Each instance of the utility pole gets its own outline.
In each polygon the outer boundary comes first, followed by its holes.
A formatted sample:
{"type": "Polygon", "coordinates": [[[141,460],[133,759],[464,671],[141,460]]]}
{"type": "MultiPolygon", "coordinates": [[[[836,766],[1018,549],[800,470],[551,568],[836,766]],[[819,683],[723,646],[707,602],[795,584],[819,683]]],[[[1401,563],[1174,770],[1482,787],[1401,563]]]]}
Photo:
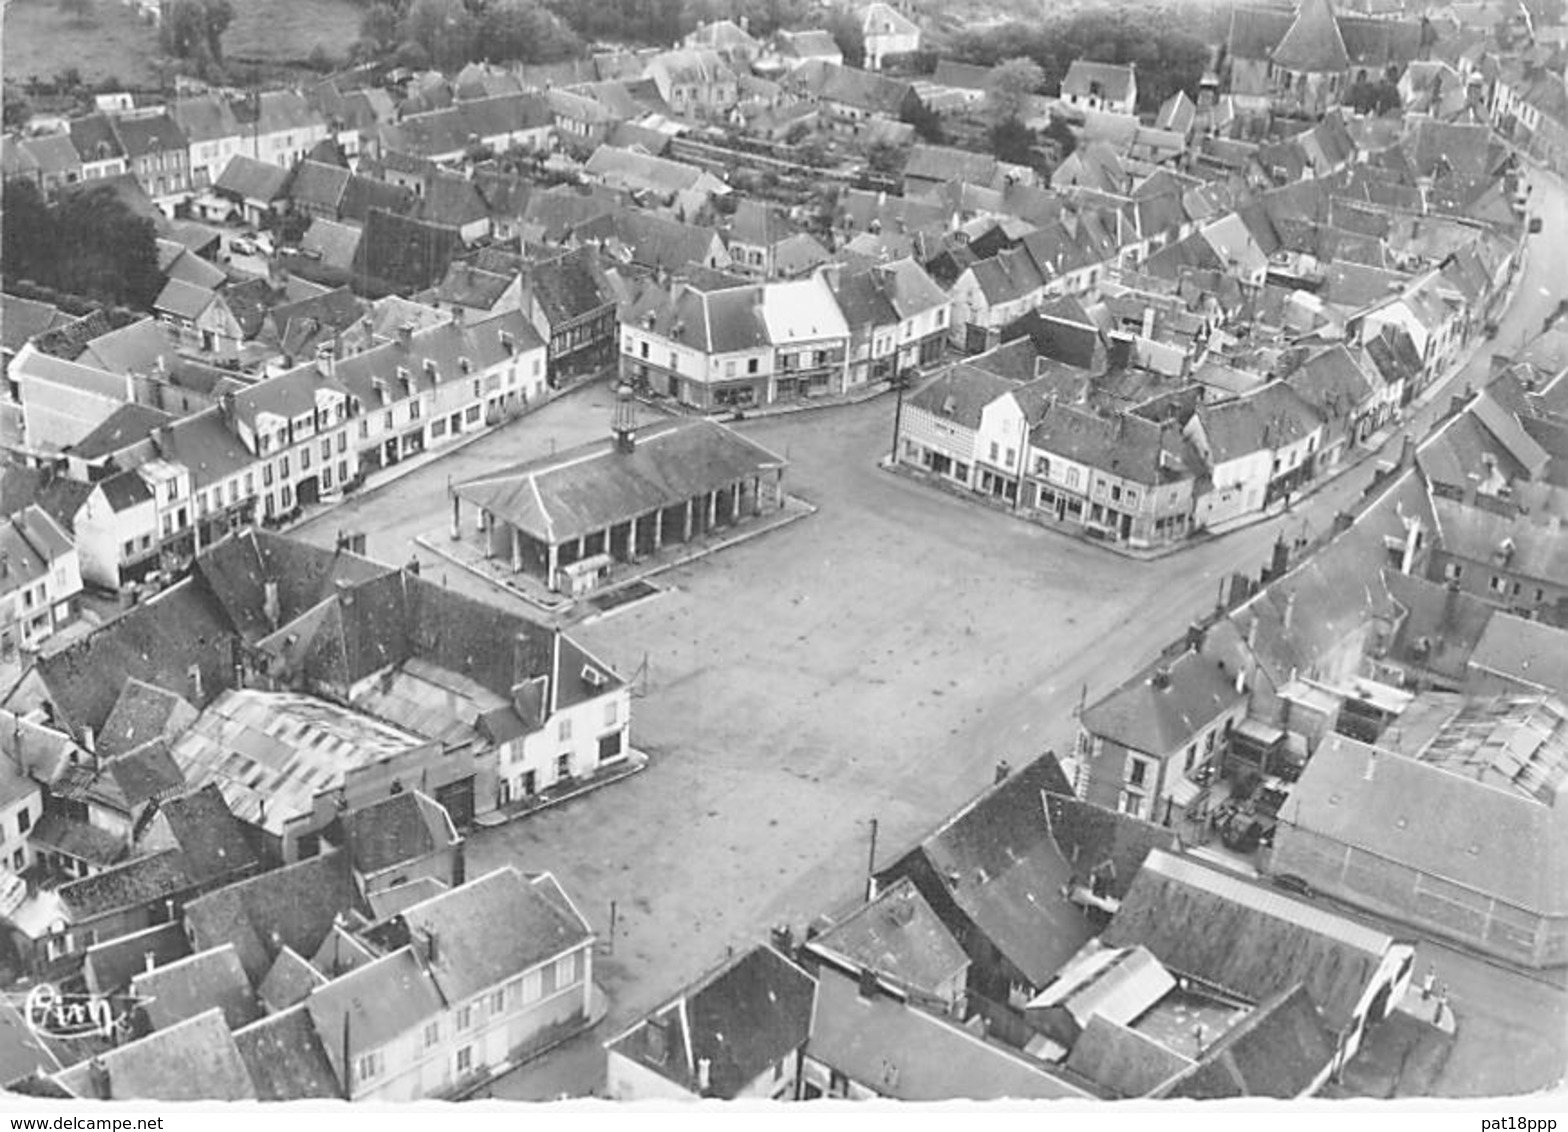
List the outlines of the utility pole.
{"type": "Polygon", "coordinates": [[[610,920],[608,944],[608,952],[613,955],[614,951],[617,925],[617,914],[618,910],[616,901],[612,899],[609,906],[610,916],[610,920]]]}
{"type": "Polygon", "coordinates": [[[890,463],[896,466],[898,459],[898,444],[901,427],[901,420],[904,395],[904,384],[896,353],[892,378],[896,393],[895,419],[893,429],[892,444],[890,452],[890,463]]]}
{"type": "Polygon", "coordinates": [[[870,844],[868,860],[866,887],[866,898],[868,902],[875,899],[877,894],[876,889],[875,870],[876,848],[879,821],[873,817],[870,821],[870,844]]]}

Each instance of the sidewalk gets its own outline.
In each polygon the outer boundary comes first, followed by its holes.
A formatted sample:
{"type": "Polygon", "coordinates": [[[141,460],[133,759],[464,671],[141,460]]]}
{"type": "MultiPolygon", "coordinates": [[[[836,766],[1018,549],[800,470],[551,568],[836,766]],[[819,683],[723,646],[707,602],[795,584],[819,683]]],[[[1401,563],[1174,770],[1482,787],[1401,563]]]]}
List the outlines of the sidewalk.
{"type": "Polygon", "coordinates": [[[623,759],[587,778],[574,780],[567,784],[547,787],[531,798],[520,800],[474,818],[474,825],[483,828],[495,828],[563,804],[641,772],[650,764],[649,754],[629,747],[623,759]]]}
{"type": "Polygon", "coordinates": [[[652,396],[642,393],[636,395],[639,402],[652,408],[674,416],[702,417],[716,422],[730,424],[791,414],[860,404],[892,392],[892,385],[888,380],[869,383],[860,389],[843,394],[808,398],[761,407],[752,407],[715,413],[684,405],[672,398],[652,396]]]}

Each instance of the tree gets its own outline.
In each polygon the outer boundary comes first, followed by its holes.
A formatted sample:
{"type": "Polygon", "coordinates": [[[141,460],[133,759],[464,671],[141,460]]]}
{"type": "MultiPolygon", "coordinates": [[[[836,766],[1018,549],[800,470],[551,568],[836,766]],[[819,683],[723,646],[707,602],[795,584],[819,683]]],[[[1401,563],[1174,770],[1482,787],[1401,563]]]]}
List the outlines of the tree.
{"type": "Polygon", "coordinates": [[[5,221],[0,227],[0,261],[4,261],[7,277],[25,278],[48,285],[52,280],[50,250],[54,242],[53,219],[37,184],[29,179],[14,178],[5,180],[0,205],[5,221]]]}
{"type": "Polygon", "coordinates": [[[1044,139],[1054,144],[1057,150],[1058,160],[1063,160],[1075,150],[1078,140],[1064,119],[1053,115],[1042,133],[1044,139]]]}
{"type": "Polygon", "coordinates": [[[1017,122],[1022,120],[1027,110],[1030,99],[1044,84],[1044,70],[1030,58],[1015,57],[993,66],[987,81],[986,105],[993,127],[1011,121],[1017,122]]]}
{"type": "Polygon", "coordinates": [[[476,18],[460,0],[414,0],[403,20],[402,37],[405,42],[417,44],[427,52],[433,67],[445,71],[456,70],[477,56],[479,25],[476,18]]]}
{"type": "Polygon", "coordinates": [[[160,30],[160,41],[165,54],[193,63],[199,72],[204,72],[222,61],[221,38],[232,20],[233,12],[229,0],[174,0],[164,6],[160,30]]]}
{"type": "Polygon", "coordinates": [[[379,0],[364,11],[360,25],[360,37],[374,52],[382,54],[390,52],[398,45],[400,38],[399,17],[396,8],[391,4],[379,0]]]}
{"type": "Polygon", "coordinates": [[[481,49],[485,60],[496,62],[520,60],[524,62],[547,62],[579,55],[584,47],[578,36],[555,15],[534,0],[492,0],[481,18],[481,49]]]}
{"type": "Polygon", "coordinates": [[[3,98],[0,103],[3,108],[3,125],[7,128],[23,126],[33,113],[31,104],[21,91],[9,83],[5,83],[3,98]]]}
{"type": "Polygon", "coordinates": [[[867,154],[869,168],[875,172],[883,174],[895,174],[902,172],[907,160],[905,152],[902,148],[886,141],[876,141],[870,147],[867,154]]]}
{"type": "Polygon", "coordinates": [[[91,20],[95,9],[94,0],[60,0],[60,9],[71,17],[73,23],[79,26],[88,24],[91,20]]]}
{"type": "Polygon", "coordinates": [[[914,98],[901,114],[901,121],[913,126],[918,137],[927,144],[945,144],[946,138],[939,116],[921,101],[914,98]]]}
{"type": "Polygon", "coordinates": [[[989,129],[988,136],[991,151],[998,160],[1011,164],[1032,166],[1035,159],[1033,148],[1035,133],[1015,117],[1008,117],[997,122],[989,129]]]}
{"type": "Polygon", "coordinates": [[[865,47],[863,25],[852,10],[845,8],[837,8],[827,19],[825,28],[833,38],[842,53],[844,65],[858,67],[863,64],[865,47]]]}
{"type": "Polygon", "coordinates": [[[1389,114],[1401,107],[1402,101],[1397,85],[1385,79],[1374,82],[1363,82],[1354,84],[1346,94],[1345,104],[1360,114],[1379,115],[1389,114]]]}

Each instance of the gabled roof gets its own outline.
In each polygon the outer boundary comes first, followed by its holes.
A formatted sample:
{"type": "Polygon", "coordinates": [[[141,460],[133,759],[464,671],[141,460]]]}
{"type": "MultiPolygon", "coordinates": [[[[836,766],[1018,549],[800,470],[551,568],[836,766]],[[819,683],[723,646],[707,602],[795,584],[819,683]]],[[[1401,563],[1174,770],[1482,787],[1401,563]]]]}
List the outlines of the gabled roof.
{"type": "Polygon", "coordinates": [[[216,1007],[221,1010],[225,1024],[232,1031],[260,1018],[261,1011],[233,946],[224,944],[151,969],[133,977],[130,986],[131,994],[145,1000],[142,1008],[152,1029],[162,1030],[216,1007]]]}
{"type": "Polygon", "coordinates": [[[1018,388],[1018,383],[967,363],[957,363],[944,369],[908,399],[909,405],[973,429],[978,428],[984,408],[998,398],[1018,388]]]}
{"type": "Polygon", "coordinates": [[[1330,0],[1300,0],[1295,19],[1272,52],[1272,62],[1277,66],[1290,71],[1320,74],[1335,74],[1346,71],[1351,61],[1330,0]]]}
{"type": "Polygon", "coordinates": [[[1568,629],[1499,612],[1487,624],[1469,659],[1470,668],[1501,676],[1514,683],[1568,696],[1568,629]]]}
{"type": "Polygon", "coordinates": [[[860,993],[855,980],[827,967],[820,971],[808,1056],[883,1097],[903,1102],[985,1101],[1081,1098],[1094,1095],[1083,1083],[999,1041],[986,1039],[953,1021],[881,992],[868,999],[860,993]]]}
{"type": "Polygon", "coordinates": [[[188,152],[188,141],[176,122],[166,113],[140,117],[119,117],[111,119],[114,130],[127,157],[133,159],[158,153],[174,153],[183,158],[188,152]]]}
{"type": "Polygon", "coordinates": [[[669,1080],[689,1093],[709,1098],[732,1099],[767,1070],[806,1045],[810,1035],[817,990],[816,979],[768,946],[758,946],[743,954],[607,1044],[606,1048],[669,1080]],[[710,1078],[706,1089],[699,1087],[698,1068],[706,1061],[710,1078]]]}
{"type": "Polygon", "coordinates": [[[1185,652],[1173,662],[1157,662],[1083,710],[1081,726],[1092,735],[1120,743],[1129,749],[1164,758],[1177,752],[1218,717],[1244,700],[1245,694],[1237,691],[1233,680],[1214,662],[1194,652],[1185,652]]]}
{"type": "Polygon", "coordinates": [[[284,197],[289,178],[289,170],[243,155],[234,155],[214,183],[215,191],[236,196],[245,201],[270,203],[284,197]]]}
{"type": "Polygon", "coordinates": [[[217,94],[207,94],[177,100],[170,106],[170,114],[192,144],[241,137],[242,128],[227,99],[217,94]]]}
{"type": "Polygon", "coordinates": [[[199,947],[211,947],[232,942],[253,986],[262,982],[283,945],[300,954],[314,954],[341,914],[368,912],[345,852],[330,852],[207,893],[188,903],[184,911],[186,927],[199,947]]]}
{"type": "Polygon", "coordinates": [[[1322,424],[1320,411],[1284,382],[1274,381],[1248,396],[1212,405],[1200,405],[1196,414],[1208,442],[1211,462],[1215,465],[1256,452],[1283,448],[1306,437],[1322,424]]]}
{"type": "Polygon", "coordinates": [[[288,192],[289,197],[297,205],[325,209],[335,217],[350,177],[349,170],[335,165],[307,159],[299,163],[295,168],[288,192]]]}
{"type": "Polygon", "coordinates": [[[1194,478],[1200,469],[1190,466],[1179,431],[1172,424],[1163,424],[1123,411],[1107,418],[1069,404],[1051,404],[1030,433],[1030,445],[1048,454],[1093,467],[1119,477],[1150,486],[1194,478]]]}
{"type": "Polygon", "coordinates": [[[1097,1013],[1091,1016],[1073,1045],[1065,1064],[1068,1069],[1108,1090],[1115,1098],[1141,1098],[1174,1075],[1191,1067],[1192,1061],[1145,1034],[1097,1013]]]}
{"type": "Polygon", "coordinates": [[[1215,1042],[1191,1068],[1164,1083],[1153,1095],[1163,1098],[1213,1099],[1256,1096],[1290,1100],[1307,1094],[1326,1073],[1337,1052],[1337,1039],[1303,986],[1298,985],[1263,1002],[1215,1042]]]}
{"type": "Polygon", "coordinates": [[[403,947],[349,972],[315,990],[303,1004],[318,1035],[328,1036],[320,1043],[339,1081],[349,1080],[352,1061],[365,1051],[376,1050],[412,1033],[447,1009],[447,1004],[412,947],[403,947]]]}
{"type": "MultiPolygon", "coordinates": [[[[1419,759],[1383,751],[1332,732],[1313,754],[1282,811],[1280,837],[1289,835],[1284,826],[1300,828],[1330,841],[1353,846],[1412,869],[1539,915],[1562,915],[1568,908],[1568,884],[1564,863],[1568,861],[1568,810],[1560,802],[1549,804],[1516,789],[1480,780],[1473,769],[1450,769],[1419,759]]],[[[1324,877],[1325,886],[1339,880],[1324,877]]]]}
{"type": "Polygon", "coordinates": [[[56,1076],[56,1080],[77,1097],[98,1100],[198,1101],[202,1102],[252,1100],[257,1094],[220,1009],[215,1008],[122,1046],[105,1051],[96,1059],[80,1062],[56,1076]]]}
{"type": "Polygon", "coordinates": [[[1061,86],[1062,94],[1086,97],[1093,93],[1098,97],[1112,101],[1123,101],[1131,93],[1135,83],[1135,73],[1130,66],[1077,59],[1071,63],[1061,86]]]}
{"type": "Polygon", "coordinates": [[[445,809],[419,790],[400,793],[350,813],[342,819],[344,846],[358,871],[364,874],[374,874],[416,861],[455,844],[458,839],[445,809]]]}
{"type": "Polygon", "coordinates": [[[1301,984],[1336,1032],[1345,1030],[1393,941],[1389,936],[1230,873],[1158,850],[1151,852],[1101,939],[1110,947],[1145,946],[1172,972],[1199,980],[1226,993],[1257,1002],[1301,984]]]}
{"type": "Polygon", "coordinates": [[[1028,981],[1040,986],[1094,934],[1091,923],[1059,895],[1070,880],[1073,872],[1052,841],[1045,811],[1045,795],[1071,793],[1071,788],[1053,755],[1047,753],[1009,776],[958,812],[912,850],[877,875],[881,884],[908,875],[941,915],[953,907],[1028,981]]]}
{"type": "Polygon", "coordinates": [[[268,1016],[234,1032],[232,1038],[254,1084],[256,1098],[262,1102],[337,1098],[342,1095],[342,1087],[329,1061],[309,1013],[304,1006],[297,1006],[268,1016]]]}
{"type": "Polygon", "coordinates": [[[1173,851],[1179,846],[1175,831],[1151,822],[1081,801],[1072,795],[1046,791],[1045,808],[1052,837],[1061,855],[1072,866],[1076,877],[1095,879],[1106,885],[1108,893],[1118,899],[1123,898],[1146,857],[1154,848],[1173,851]]]}
{"type": "Polygon", "coordinates": [[[88,989],[94,993],[104,995],[119,993],[127,989],[133,977],[147,969],[149,957],[154,966],[162,966],[191,954],[190,944],[179,921],[171,921],[112,939],[89,947],[84,957],[83,970],[88,989]]]}
{"type": "Polygon", "coordinates": [[[957,979],[960,988],[969,963],[967,955],[908,877],[895,882],[866,904],[815,938],[812,949],[824,950],[863,969],[872,970],[890,980],[896,987],[935,997],[942,985],[957,979]]]}

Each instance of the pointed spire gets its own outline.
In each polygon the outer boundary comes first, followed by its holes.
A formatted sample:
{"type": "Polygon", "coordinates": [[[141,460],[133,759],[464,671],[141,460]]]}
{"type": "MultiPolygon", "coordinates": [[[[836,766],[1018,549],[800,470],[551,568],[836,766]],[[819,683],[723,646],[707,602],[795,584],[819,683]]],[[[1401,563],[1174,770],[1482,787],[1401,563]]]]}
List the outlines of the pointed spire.
{"type": "Polygon", "coordinates": [[[1276,66],[1295,72],[1321,74],[1345,72],[1350,66],[1349,56],[1330,0],[1301,0],[1295,20],[1273,52],[1272,61],[1276,66]]]}

